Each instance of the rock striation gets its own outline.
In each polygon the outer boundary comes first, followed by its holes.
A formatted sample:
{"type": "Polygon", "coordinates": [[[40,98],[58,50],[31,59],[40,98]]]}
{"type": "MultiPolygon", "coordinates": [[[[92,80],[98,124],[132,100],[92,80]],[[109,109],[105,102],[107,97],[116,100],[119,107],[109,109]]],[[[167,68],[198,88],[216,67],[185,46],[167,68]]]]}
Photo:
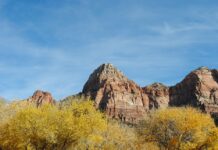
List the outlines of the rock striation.
{"type": "Polygon", "coordinates": [[[181,82],[177,84],[177,85],[170,88],[170,105],[180,106],[181,105],[187,105],[196,106],[207,105],[211,104],[216,105],[218,104],[218,93],[217,70],[211,70],[205,67],[202,67],[192,72],[181,82]]]}
{"type": "Polygon", "coordinates": [[[95,100],[95,107],[101,110],[106,112],[109,117],[119,119],[125,122],[129,122],[133,123],[138,121],[138,119],[142,117],[148,111],[149,107],[149,99],[147,95],[143,91],[141,87],[140,87],[134,82],[125,77],[122,72],[115,67],[111,64],[103,64],[94,71],[90,76],[83,89],[82,94],[95,100]]]}
{"type": "Polygon", "coordinates": [[[29,98],[28,97],[27,101],[34,104],[38,107],[44,104],[55,104],[55,101],[52,96],[51,93],[38,90],[36,91],[35,91],[33,95],[29,98]]]}
{"type": "Polygon", "coordinates": [[[147,86],[143,88],[142,88],[145,94],[147,94],[149,98],[149,109],[153,109],[164,108],[168,107],[169,101],[169,87],[166,86],[161,83],[154,83],[154,84],[147,86]]]}
{"type": "Polygon", "coordinates": [[[94,71],[90,76],[88,80],[84,86],[83,90],[81,94],[94,100],[96,108],[106,112],[107,115],[112,118],[116,118],[126,122],[134,123],[150,110],[154,109],[165,108],[169,106],[191,106],[199,108],[203,111],[212,115],[213,116],[218,116],[218,70],[211,70],[206,67],[201,67],[193,71],[184,78],[184,80],[174,86],[168,87],[160,83],[156,83],[142,88],[134,82],[123,75],[124,74],[111,64],[103,64],[94,71]]]}
{"type": "Polygon", "coordinates": [[[170,87],[170,103],[168,103],[172,106],[179,106],[188,105],[200,108],[203,112],[209,113],[213,116],[217,116],[218,112],[218,71],[216,70],[211,70],[206,67],[201,67],[196,70],[192,71],[189,75],[187,75],[183,81],[172,87],[170,87]]]}

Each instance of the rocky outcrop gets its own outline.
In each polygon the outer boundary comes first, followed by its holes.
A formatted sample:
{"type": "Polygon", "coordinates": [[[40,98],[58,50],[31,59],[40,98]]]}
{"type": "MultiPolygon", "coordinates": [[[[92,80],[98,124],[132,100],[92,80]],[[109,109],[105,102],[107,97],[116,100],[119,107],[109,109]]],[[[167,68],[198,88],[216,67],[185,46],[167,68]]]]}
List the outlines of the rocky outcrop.
{"type": "Polygon", "coordinates": [[[36,105],[37,107],[42,105],[45,104],[55,104],[55,102],[52,96],[49,92],[46,92],[38,90],[34,92],[33,96],[27,99],[27,101],[36,105]]]}
{"type": "Polygon", "coordinates": [[[205,67],[202,67],[192,72],[180,83],[170,88],[170,105],[180,106],[181,105],[186,105],[197,106],[208,105],[212,104],[213,105],[217,105],[218,103],[218,93],[217,70],[211,70],[205,67]]]}
{"type": "Polygon", "coordinates": [[[85,96],[89,97],[95,101],[95,106],[101,110],[106,112],[107,115],[112,118],[116,118],[121,120],[125,122],[129,122],[134,123],[148,111],[149,101],[148,97],[138,85],[134,82],[128,79],[117,69],[111,64],[103,64],[92,73],[89,78],[84,87],[82,92],[85,96]]]}
{"type": "Polygon", "coordinates": [[[216,70],[211,70],[206,67],[202,67],[192,72],[180,83],[170,88],[170,105],[175,106],[179,106],[188,105],[200,108],[203,111],[210,114],[216,118],[217,118],[218,114],[218,71],[216,70]]]}
{"type": "Polygon", "coordinates": [[[153,109],[164,108],[168,107],[169,101],[169,87],[166,86],[160,83],[154,83],[154,84],[147,86],[143,88],[144,93],[146,93],[148,95],[149,99],[149,109],[153,109]]]}
{"type": "Polygon", "coordinates": [[[199,108],[203,111],[210,114],[215,117],[218,116],[218,70],[211,70],[205,67],[198,68],[185,77],[183,81],[179,83],[174,86],[168,87],[160,83],[155,83],[151,85],[141,88],[134,82],[130,80],[126,77],[117,69],[113,65],[109,64],[103,64],[92,73],[89,78],[85,85],[81,94],[94,100],[96,108],[106,112],[107,115],[112,118],[116,118],[126,122],[134,123],[138,120],[151,109],[165,108],[169,106],[191,106],[199,108]]]}

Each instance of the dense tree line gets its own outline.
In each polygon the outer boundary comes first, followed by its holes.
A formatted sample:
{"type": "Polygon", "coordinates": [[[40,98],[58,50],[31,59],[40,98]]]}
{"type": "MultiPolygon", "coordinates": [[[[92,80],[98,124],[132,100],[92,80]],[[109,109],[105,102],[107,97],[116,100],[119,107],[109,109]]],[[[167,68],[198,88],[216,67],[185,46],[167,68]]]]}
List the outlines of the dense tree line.
{"type": "Polygon", "coordinates": [[[192,108],[171,108],[160,110],[153,112],[149,115],[136,126],[132,127],[119,123],[119,122],[107,119],[104,115],[93,107],[93,101],[74,100],[66,105],[58,105],[54,106],[50,105],[45,105],[38,108],[24,101],[16,102],[9,104],[0,104],[0,149],[5,150],[87,150],[131,150],[140,149],[157,150],[161,149],[172,150],[218,149],[218,131],[213,121],[209,115],[200,112],[192,108]]]}

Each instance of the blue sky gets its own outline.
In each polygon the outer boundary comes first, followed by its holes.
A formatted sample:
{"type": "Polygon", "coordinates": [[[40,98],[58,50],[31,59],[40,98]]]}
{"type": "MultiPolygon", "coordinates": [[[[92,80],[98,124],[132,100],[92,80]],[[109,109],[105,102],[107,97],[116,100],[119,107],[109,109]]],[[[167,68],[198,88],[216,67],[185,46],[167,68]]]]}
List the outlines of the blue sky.
{"type": "Polygon", "coordinates": [[[81,91],[83,86],[91,72],[101,64],[109,62],[115,65],[126,75],[137,83],[142,86],[150,84],[154,82],[161,82],[167,85],[172,85],[180,81],[192,70],[202,66],[207,66],[210,68],[218,68],[218,0],[110,0],[0,0],[0,95],[8,99],[28,98],[36,89],[40,89],[52,92],[53,95],[57,100],[81,91]]]}

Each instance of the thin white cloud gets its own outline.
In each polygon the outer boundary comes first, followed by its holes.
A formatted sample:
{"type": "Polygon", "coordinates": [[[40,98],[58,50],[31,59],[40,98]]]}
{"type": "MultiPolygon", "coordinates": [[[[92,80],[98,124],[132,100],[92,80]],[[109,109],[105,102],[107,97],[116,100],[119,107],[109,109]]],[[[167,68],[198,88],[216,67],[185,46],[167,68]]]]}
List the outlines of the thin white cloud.
{"type": "Polygon", "coordinates": [[[125,73],[132,79],[142,84],[151,82],[155,79],[166,77],[168,72],[176,68],[181,68],[189,64],[188,52],[193,45],[201,43],[201,44],[216,43],[218,36],[214,34],[218,26],[216,19],[212,20],[207,18],[208,13],[201,15],[186,11],[184,15],[192,15],[193,20],[201,20],[198,22],[188,22],[183,20],[175,21],[155,12],[150,9],[146,10],[141,6],[139,10],[137,5],[133,7],[129,6],[125,9],[103,12],[99,14],[94,13],[92,7],[91,9],[87,1],[83,1],[86,7],[74,6],[70,3],[54,9],[53,7],[49,8],[38,8],[45,13],[40,22],[28,22],[22,27],[17,25],[5,18],[0,20],[0,26],[1,30],[0,35],[0,53],[4,51],[10,51],[11,54],[23,55],[28,60],[34,60],[25,63],[20,66],[0,60],[0,71],[8,75],[10,82],[6,83],[1,81],[1,86],[10,87],[0,91],[0,95],[9,98],[14,98],[21,95],[22,98],[28,97],[36,89],[40,88],[54,92],[55,97],[62,98],[66,96],[80,91],[89,74],[96,67],[102,63],[107,62],[111,62],[125,70],[128,69],[125,73]],[[52,46],[48,45],[46,46],[24,35],[29,30],[33,31],[50,42],[50,38],[55,39],[52,46]],[[19,80],[21,84],[19,88],[8,84],[19,80]],[[153,75],[146,81],[147,75],[153,75]],[[162,71],[166,75],[159,75],[162,71]],[[134,75],[133,72],[142,72],[134,75]],[[120,18],[125,22],[120,22],[120,18]],[[158,20],[159,17],[163,19],[158,20]]]}

